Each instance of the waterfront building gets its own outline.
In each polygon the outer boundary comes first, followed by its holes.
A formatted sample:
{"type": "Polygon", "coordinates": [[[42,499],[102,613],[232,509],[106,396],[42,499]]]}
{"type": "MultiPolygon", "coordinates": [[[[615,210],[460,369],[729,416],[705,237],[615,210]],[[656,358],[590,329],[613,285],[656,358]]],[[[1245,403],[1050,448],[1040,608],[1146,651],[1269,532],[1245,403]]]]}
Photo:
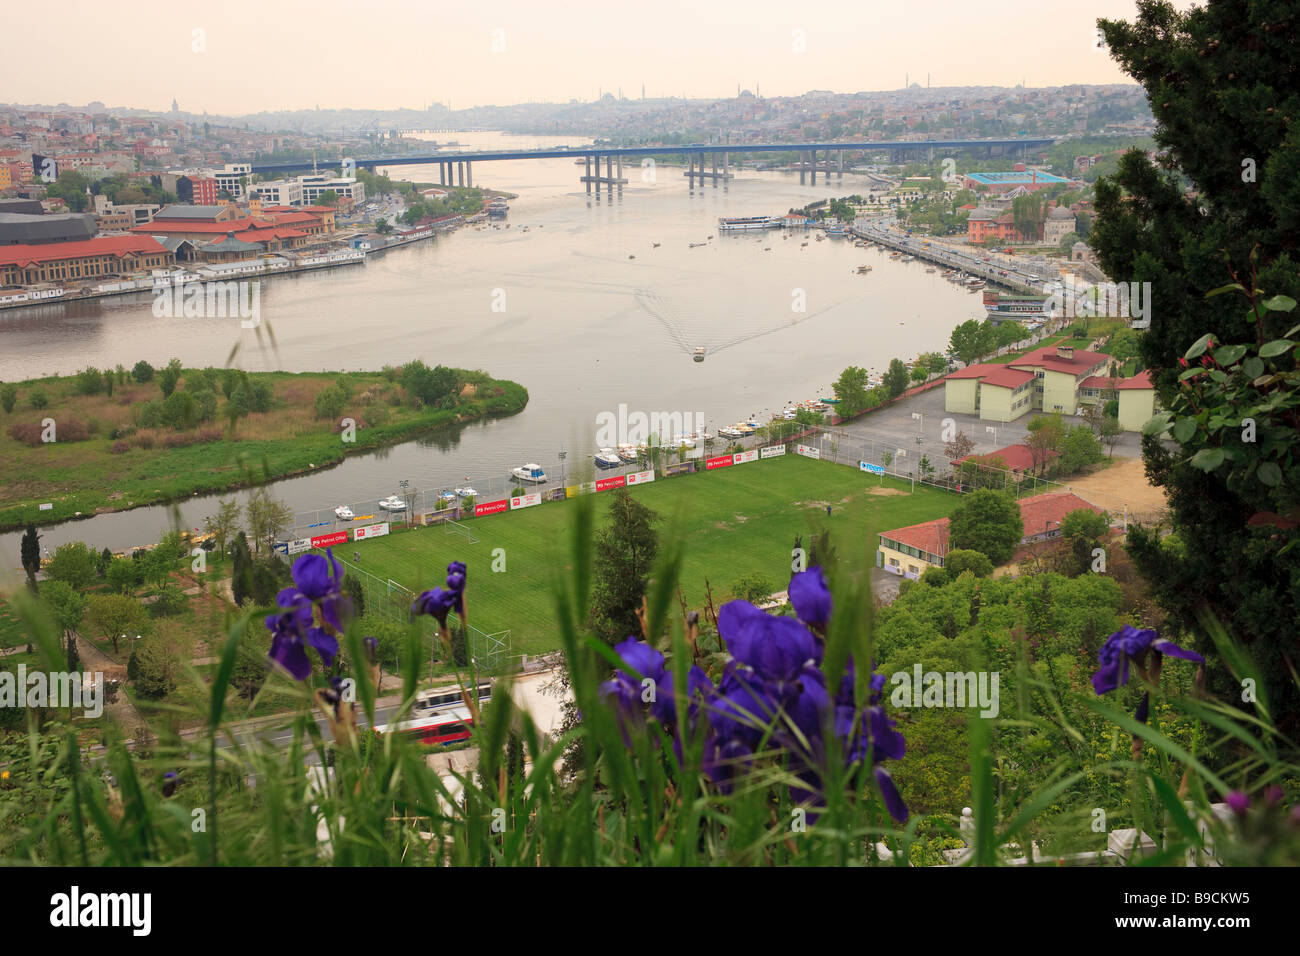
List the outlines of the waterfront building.
{"type": "Polygon", "coordinates": [[[152,237],[128,235],[34,245],[20,244],[0,247],[0,285],[11,286],[56,282],[68,283],[97,277],[130,275],[173,265],[173,254],[152,237]]]}

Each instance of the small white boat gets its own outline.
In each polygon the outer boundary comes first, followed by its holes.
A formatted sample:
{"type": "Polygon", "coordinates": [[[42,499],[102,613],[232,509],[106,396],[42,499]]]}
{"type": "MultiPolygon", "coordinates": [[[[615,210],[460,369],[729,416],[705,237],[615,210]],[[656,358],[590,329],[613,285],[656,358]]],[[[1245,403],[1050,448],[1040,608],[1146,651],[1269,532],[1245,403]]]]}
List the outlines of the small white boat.
{"type": "Polygon", "coordinates": [[[404,500],[397,495],[393,495],[378,502],[378,506],[382,509],[390,511],[402,511],[406,510],[406,505],[404,500]]]}
{"type": "Polygon", "coordinates": [[[539,484],[547,482],[547,476],[541,467],[535,463],[528,463],[526,465],[512,469],[512,475],[520,481],[539,484]]]}
{"type": "Polygon", "coordinates": [[[348,521],[353,520],[355,516],[351,509],[343,505],[339,505],[334,511],[334,513],[338,519],[348,521]]]}
{"type": "Polygon", "coordinates": [[[478,492],[471,487],[466,486],[454,489],[454,492],[457,497],[463,498],[478,497],[478,492]]]}
{"type": "Polygon", "coordinates": [[[694,348],[693,355],[693,360],[696,362],[703,362],[706,355],[706,349],[703,347],[694,348]]]}
{"type": "Polygon", "coordinates": [[[457,500],[457,494],[451,491],[444,491],[438,494],[438,500],[449,503],[453,502],[457,500]]]}
{"type": "Polygon", "coordinates": [[[630,443],[622,443],[617,446],[617,451],[618,455],[623,461],[630,462],[634,462],[638,460],[639,456],[639,452],[636,446],[630,443]]]}
{"type": "Polygon", "coordinates": [[[619,455],[613,449],[607,448],[601,448],[594,457],[595,465],[599,468],[603,468],[607,469],[620,467],[623,463],[619,455]]]}
{"type": "Polygon", "coordinates": [[[719,435],[729,438],[741,438],[747,433],[736,425],[723,427],[718,430],[719,435]]]}

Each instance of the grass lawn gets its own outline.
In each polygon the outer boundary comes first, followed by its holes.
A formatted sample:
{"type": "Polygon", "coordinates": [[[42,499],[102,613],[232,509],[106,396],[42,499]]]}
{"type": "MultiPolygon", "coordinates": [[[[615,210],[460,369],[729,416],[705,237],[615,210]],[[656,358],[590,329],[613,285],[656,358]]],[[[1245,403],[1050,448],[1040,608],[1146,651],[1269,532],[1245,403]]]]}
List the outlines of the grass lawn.
{"type": "MultiPolygon", "coordinates": [[[[923,487],[909,493],[909,483],[885,479],[883,490],[879,477],[789,454],[782,458],[663,480],[630,489],[635,498],[658,513],[661,541],[671,533],[686,539],[682,589],[687,605],[700,608],[706,599],[706,580],[711,584],[715,606],[728,599],[734,582],[743,577],[758,575],[770,582],[773,592],[784,589],[789,578],[794,537],[801,534],[807,548],[811,532],[829,528],[840,559],[854,555],[874,565],[875,533],[948,515],[959,501],[955,494],[923,487]]],[[[550,587],[553,573],[569,568],[567,536],[573,500],[472,520],[478,544],[433,526],[348,546],[361,553],[361,567],[370,573],[399,582],[417,591],[442,584],[446,563],[458,558],[469,565],[468,607],[471,625],[489,632],[512,630],[510,654],[547,652],[559,646],[550,587]],[[493,550],[504,548],[506,571],[492,573],[493,550]]],[[[607,509],[597,496],[597,528],[607,524],[607,509]]]]}

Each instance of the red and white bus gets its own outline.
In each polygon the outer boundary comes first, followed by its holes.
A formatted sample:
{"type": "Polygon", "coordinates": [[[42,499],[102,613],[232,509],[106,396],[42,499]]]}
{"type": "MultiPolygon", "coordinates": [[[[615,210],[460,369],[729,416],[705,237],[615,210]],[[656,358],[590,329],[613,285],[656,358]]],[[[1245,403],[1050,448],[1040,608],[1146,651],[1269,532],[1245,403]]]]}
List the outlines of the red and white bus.
{"type": "Polygon", "coordinates": [[[445,746],[470,740],[473,723],[473,717],[468,708],[462,706],[447,709],[431,716],[425,716],[376,727],[375,731],[380,734],[393,733],[428,746],[445,746]]]}

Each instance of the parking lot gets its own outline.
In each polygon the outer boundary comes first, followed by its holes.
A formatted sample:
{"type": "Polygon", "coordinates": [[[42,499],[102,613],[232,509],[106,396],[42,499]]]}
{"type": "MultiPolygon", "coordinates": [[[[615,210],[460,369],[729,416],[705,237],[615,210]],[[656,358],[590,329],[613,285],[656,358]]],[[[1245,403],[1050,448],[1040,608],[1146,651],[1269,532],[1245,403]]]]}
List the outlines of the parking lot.
{"type": "MultiPolygon", "coordinates": [[[[851,450],[860,449],[861,459],[880,464],[885,453],[893,454],[895,462],[892,468],[904,473],[915,472],[921,457],[926,456],[934,467],[941,470],[947,465],[944,435],[945,419],[951,419],[955,427],[954,433],[963,433],[974,442],[975,454],[986,454],[1009,445],[1023,442],[1028,434],[1027,425],[1040,412],[1030,411],[1014,421],[1003,423],[988,421],[971,414],[948,413],[944,410],[945,388],[941,383],[928,390],[905,398],[856,420],[828,430],[842,435],[841,443],[851,450]]],[[[1140,456],[1140,436],[1136,433],[1125,433],[1114,447],[1114,457],[1131,458],[1140,456]]],[[[1084,424],[1083,418],[1065,414],[1062,419],[1066,425],[1084,424]]]]}

